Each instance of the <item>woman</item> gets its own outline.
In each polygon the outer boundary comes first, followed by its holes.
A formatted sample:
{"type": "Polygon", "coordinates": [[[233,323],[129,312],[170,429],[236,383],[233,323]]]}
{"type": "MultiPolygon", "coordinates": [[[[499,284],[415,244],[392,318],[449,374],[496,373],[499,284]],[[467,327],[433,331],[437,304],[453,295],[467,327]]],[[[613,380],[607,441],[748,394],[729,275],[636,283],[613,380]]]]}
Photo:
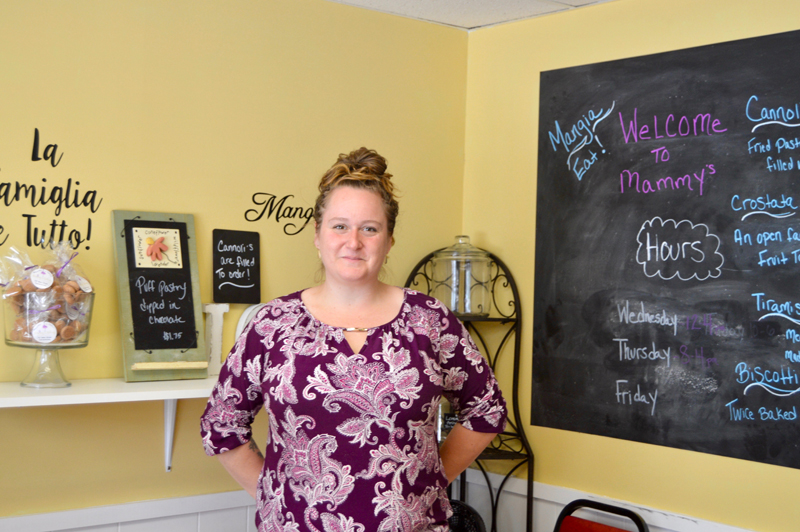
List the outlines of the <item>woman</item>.
{"type": "Polygon", "coordinates": [[[315,242],[324,270],[324,281],[319,285],[269,302],[241,334],[227,359],[200,423],[206,454],[218,456],[224,467],[258,501],[256,521],[258,531],[445,532],[450,508],[445,489],[505,427],[506,409],[494,376],[461,323],[441,302],[417,292],[384,284],[378,277],[391,249],[398,206],[383,156],[363,148],[342,156],[322,178],[315,210],[315,242]],[[459,421],[439,450],[435,432],[438,409],[443,394],[459,414],[459,421]],[[251,438],[250,423],[263,405],[269,414],[269,435],[264,458],[251,438]]]}

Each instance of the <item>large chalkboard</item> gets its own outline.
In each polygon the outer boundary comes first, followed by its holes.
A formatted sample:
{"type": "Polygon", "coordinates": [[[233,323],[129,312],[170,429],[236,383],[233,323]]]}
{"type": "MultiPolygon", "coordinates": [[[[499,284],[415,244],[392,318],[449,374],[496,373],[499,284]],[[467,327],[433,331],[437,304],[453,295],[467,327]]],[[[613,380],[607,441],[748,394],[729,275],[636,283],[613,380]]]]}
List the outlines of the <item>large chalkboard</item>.
{"type": "Polygon", "coordinates": [[[800,31],[541,73],[538,162],[532,417],[533,424],[800,468],[800,213],[800,31]]]}

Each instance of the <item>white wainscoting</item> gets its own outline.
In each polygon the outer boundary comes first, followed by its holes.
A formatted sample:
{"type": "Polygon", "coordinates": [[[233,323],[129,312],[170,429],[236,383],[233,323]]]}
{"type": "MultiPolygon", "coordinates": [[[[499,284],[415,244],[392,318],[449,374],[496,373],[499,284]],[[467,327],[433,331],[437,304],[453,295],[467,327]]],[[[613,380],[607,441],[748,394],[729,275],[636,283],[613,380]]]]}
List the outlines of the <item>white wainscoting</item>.
{"type": "Polygon", "coordinates": [[[255,532],[254,520],[255,502],[245,491],[239,491],[190,497],[146,501],[116,505],[0,519],[0,532],[45,532],[58,531],[81,532],[255,532]]]}
{"type": "MultiPolygon", "coordinates": [[[[254,521],[255,503],[245,491],[169,499],[165,499],[18,517],[0,518],[0,532],[234,532],[255,532],[254,521]]],[[[652,532],[750,532],[743,529],[665,512],[566,488],[538,483],[534,483],[534,532],[551,532],[560,511],[571,500],[586,498],[623,506],[633,510],[643,517],[652,532]]],[[[505,532],[525,532],[525,480],[512,478],[506,484],[498,509],[498,530],[505,532]]],[[[484,518],[488,528],[491,524],[491,510],[483,477],[477,470],[469,470],[467,476],[467,502],[478,510],[484,518]]],[[[581,510],[577,515],[590,515],[593,519],[628,530],[636,530],[629,521],[601,516],[589,510],[581,510]]],[[[497,475],[489,474],[493,485],[497,487],[502,479],[497,475]]]]}

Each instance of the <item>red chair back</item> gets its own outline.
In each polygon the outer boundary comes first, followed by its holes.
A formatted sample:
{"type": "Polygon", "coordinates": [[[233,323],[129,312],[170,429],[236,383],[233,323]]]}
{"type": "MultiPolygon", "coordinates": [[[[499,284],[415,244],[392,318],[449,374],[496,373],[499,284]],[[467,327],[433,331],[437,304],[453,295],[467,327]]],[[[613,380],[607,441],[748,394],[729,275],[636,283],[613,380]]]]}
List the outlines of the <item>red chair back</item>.
{"type": "Polygon", "coordinates": [[[559,515],[553,532],[626,532],[625,530],[615,527],[576,517],[570,514],[582,508],[589,508],[605,513],[627,518],[634,524],[639,532],[649,532],[649,528],[642,518],[636,513],[629,509],[585,499],[578,499],[567,504],[562,510],[559,515]]]}
{"type": "Polygon", "coordinates": [[[559,532],[627,532],[622,529],[572,516],[566,516],[562,522],[559,532]]]}

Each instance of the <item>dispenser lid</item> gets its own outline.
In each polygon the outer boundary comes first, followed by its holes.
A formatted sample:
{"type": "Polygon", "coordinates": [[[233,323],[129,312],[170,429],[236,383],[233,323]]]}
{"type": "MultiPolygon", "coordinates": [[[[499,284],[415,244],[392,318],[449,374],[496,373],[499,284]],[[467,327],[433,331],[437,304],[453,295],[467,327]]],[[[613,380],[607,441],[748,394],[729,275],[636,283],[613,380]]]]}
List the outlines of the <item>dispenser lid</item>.
{"type": "Polygon", "coordinates": [[[481,260],[490,261],[489,254],[483,250],[471,245],[469,236],[465,235],[459,235],[455,237],[455,244],[451,246],[435,252],[433,259],[434,261],[449,260],[481,260]]]}

